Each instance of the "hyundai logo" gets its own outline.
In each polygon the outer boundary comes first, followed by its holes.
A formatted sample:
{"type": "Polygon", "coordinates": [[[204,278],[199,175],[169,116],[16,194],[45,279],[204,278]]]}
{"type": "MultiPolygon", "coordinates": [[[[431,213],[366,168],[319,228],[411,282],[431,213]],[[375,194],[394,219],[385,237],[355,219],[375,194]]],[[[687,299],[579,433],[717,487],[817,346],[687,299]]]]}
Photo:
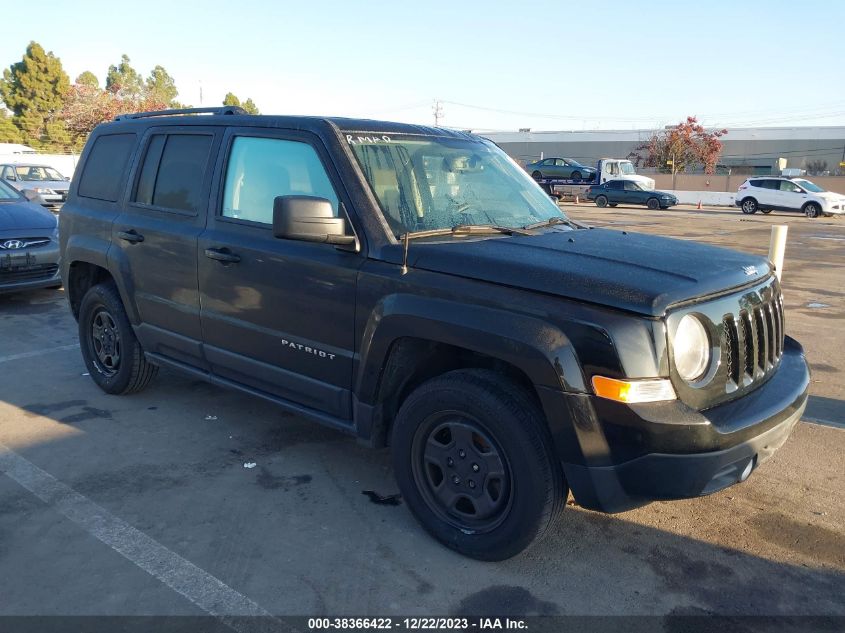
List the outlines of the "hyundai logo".
{"type": "Polygon", "coordinates": [[[23,240],[7,240],[0,245],[4,249],[11,250],[23,248],[27,245],[23,240]]]}
{"type": "Polygon", "coordinates": [[[744,266],[743,269],[745,275],[749,276],[757,274],[757,268],[754,266],[744,266]]]}

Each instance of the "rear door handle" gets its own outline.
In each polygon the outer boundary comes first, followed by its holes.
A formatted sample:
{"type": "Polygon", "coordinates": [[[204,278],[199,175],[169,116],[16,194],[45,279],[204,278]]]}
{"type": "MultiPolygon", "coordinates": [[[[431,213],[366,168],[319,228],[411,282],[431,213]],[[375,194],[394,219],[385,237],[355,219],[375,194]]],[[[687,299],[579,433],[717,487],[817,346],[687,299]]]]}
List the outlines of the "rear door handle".
{"type": "Polygon", "coordinates": [[[211,248],[205,249],[205,256],[211,259],[225,263],[235,263],[240,262],[241,258],[240,256],[229,251],[226,247],[219,249],[211,248]]]}
{"type": "Polygon", "coordinates": [[[132,243],[139,243],[144,241],[143,235],[137,233],[134,229],[131,229],[127,231],[121,231],[117,234],[120,239],[132,243]]]}

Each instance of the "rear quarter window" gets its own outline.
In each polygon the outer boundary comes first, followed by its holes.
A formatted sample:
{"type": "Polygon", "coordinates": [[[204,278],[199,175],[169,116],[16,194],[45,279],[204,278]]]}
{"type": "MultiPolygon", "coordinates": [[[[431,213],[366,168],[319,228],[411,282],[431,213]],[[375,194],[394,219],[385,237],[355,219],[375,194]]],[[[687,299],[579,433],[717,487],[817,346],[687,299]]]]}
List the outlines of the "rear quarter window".
{"type": "Polygon", "coordinates": [[[96,138],[88,156],[81,176],[77,194],[82,197],[91,198],[111,202],[117,202],[123,189],[126,171],[136,140],[136,134],[123,134],[101,135],[96,138]]]}

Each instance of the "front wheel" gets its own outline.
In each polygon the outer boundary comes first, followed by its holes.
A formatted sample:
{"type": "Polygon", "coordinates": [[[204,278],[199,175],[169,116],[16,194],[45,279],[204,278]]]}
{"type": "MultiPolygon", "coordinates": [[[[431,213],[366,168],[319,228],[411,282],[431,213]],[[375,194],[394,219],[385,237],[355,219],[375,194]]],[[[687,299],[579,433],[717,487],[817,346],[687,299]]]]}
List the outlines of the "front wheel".
{"type": "Polygon", "coordinates": [[[572,172],[571,178],[576,181],[581,181],[582,177],[581,173],[579,171],[576,171],[572,172]]]}
{"type": "Polygon", "coordinates": [[[812,219],[820,217],[822,215],[820,206],[815,203],[808,203],[804,208],[804,212],[807,218],[811,218],[812,219]]]}
{"type": "Polygon", "coordinates": [[[595,202],[597,206],[603,208],[607,206],[608,205],[608,201],[607,197],[603,195],[600,195],[596,197],[595,202]]]}
{"type": "Polygon", "coordinates": [[[533,179],[537,180],[541,180],[542,178],[542,174],[540,171],[536,171],[536,169],[531,175],[533,179]]]}
{"type": "Polygon", "coordinates": [[[758,205],[756,200],[752,198],[747,198],[742,201],[741,209],[744,214],[752,214],[756,213],[758,209],[758,205]]]}
{"type": "Polygon", "coordinates": [[[103,283],[91,287],[83,297],[80,307],[78,325],[80,344],[83,358],[91,378],[105,392],[111,394],[126,394],[142,390],[156,374],[158,368],[147,360],[130,324],[118,292],[113,283],[103,283]]]}
{"type": "Polygon", "coordinates": [[[647,205],[648,209],[652,210],[656,210],[660,209],[660,203],[658,199],[656,198],[651,198],[647,201],[647,205]]]}
{"type": "Polygon", "coordinates": [[[547,533],[564,504],[567,490],[559,464],[554,456],[549,433],[538,405],[526,391],[498,373],[487,370],[457,370],[432,379],[417,388],[403,404],[396,418],[392,436],[394,470],[399,487],[411,511],[428,532],[446,546],[463,554],[481,560],[504,560],[517,554],[547,533]]]}

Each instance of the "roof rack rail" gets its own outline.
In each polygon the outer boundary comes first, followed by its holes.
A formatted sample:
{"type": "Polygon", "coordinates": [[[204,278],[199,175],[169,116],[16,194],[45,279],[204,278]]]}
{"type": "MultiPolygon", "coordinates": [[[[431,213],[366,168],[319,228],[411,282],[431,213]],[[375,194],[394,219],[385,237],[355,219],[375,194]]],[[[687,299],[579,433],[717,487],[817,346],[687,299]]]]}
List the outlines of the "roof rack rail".
{"type": "Polygon", "coordinates": [[[200,114],[227,115],[244,115],[248,114],[246,110],[238,106],[223,106],[223,107],[189,108],[173,109],[123,114],[116,116],[114,120],[119,121],[165,116],[200,114]]]}

